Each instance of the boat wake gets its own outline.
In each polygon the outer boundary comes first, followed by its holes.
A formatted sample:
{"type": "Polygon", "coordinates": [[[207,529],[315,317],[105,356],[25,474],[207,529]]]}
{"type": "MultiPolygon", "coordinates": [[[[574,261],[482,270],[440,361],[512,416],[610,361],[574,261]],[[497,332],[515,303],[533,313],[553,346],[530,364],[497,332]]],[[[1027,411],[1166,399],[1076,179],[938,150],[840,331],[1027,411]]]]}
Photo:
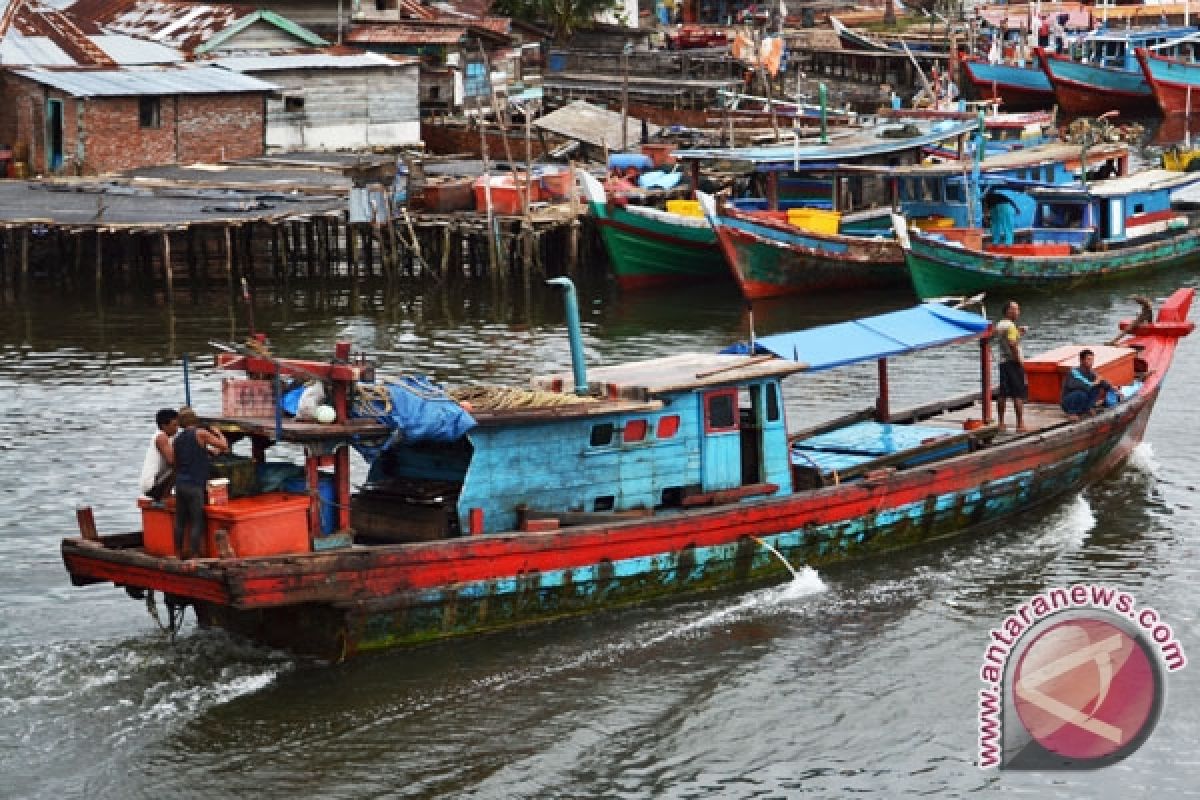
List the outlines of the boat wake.
{"type": "Polygon", "coordinates": [[[1047,548],[1074,549],[1082,546],[1086,540],[1089,533],[1096,527],[1097,519],[1091,505],[1083,495],[1076,495],[1060,509],[1046,519],[1034,543],[1036,551],[1047,548]]]}
{"type": "Polygon", "coordinates": [[[1152,444],[1148,442],[1142,442],[1133,449],[1127,461],[1128,466],[1151,477],[1159,477],[1160,464],[1155,455],[1152,444]]]}

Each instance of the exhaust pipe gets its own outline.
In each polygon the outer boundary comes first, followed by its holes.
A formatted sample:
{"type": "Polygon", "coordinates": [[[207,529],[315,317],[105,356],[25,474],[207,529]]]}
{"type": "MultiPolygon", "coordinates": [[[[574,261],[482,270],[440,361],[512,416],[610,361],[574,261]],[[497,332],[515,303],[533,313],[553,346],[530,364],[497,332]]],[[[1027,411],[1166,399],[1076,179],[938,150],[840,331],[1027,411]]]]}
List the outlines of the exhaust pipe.
{"type": "Polygon", "coordinates": [[[565,313],[571,352],[573,375],[576,395],[583,396],[588,394],[588,386],[579,312],[576,291],[573,283],[568,277],[559,277],[547,280],[547,284],[561,287],[564,292],[565,313]]]}

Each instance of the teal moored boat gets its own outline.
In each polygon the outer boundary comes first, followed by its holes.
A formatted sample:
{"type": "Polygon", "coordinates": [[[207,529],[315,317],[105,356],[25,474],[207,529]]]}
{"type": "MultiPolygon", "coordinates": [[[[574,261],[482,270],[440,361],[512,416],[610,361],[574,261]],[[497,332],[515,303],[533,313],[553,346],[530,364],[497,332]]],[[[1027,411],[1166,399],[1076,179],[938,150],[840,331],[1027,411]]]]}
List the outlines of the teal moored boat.
{"type": "Polygon", "coordinates": [[[1057,290],[1200,262],[1200,229],[1189,214],[1171,209],[1171,192],[1200,180],[1199,174],[1149,170],[1138,174],[1083,186],[1042,187],[1026,192],[1039,205],[1035,227],[1018,232],[1013,244],[994,244],[981,232],[979,247],[946,240],[933,233],[909,230],[905,219],[897,214],[894,223],[916,294],[922,298],[962,295],[995,288],[1057,290]]]}
{"type": "Polygon", "coordinates": [[[592,214],[597,222],[616,278],[622,289],[640,289],[679,283],[728,279],[730,274],[711,225],[702,217],[693,217],[646,207],[609,203],[603,184],[588,173],[579,169],[578,174],[592,214]]]}

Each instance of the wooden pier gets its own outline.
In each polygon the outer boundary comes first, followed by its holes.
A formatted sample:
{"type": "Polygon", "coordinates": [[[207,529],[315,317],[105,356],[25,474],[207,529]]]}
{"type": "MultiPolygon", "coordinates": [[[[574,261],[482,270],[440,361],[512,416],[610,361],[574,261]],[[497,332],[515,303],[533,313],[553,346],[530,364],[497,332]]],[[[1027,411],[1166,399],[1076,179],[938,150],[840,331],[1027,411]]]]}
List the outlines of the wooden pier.
{"type": "Polygon", "coordinates": [[[392,207],[388,190],[381,185],[362,187],[386,207],[385,222],[351,222],[349,197],[354,181],[339,171],[237,165],[224,168],[168,168],[115,179],[0,182],[0,291],[19,294],[38,284],[68,291],[113,286],[161,287],[169,303],[179,288],[208,289],[225,285],[232,291],[269,282],[285,288],[295,281],[349,284],[352,290],[378,281],[391,288],[402,283],[532,280],[576,271],[592,250],[584,239],[594,234],[579,203],[535,208],[526,216],[493,216],[490,231],[486,215],[477,212],[423,213],[392,207]]]}

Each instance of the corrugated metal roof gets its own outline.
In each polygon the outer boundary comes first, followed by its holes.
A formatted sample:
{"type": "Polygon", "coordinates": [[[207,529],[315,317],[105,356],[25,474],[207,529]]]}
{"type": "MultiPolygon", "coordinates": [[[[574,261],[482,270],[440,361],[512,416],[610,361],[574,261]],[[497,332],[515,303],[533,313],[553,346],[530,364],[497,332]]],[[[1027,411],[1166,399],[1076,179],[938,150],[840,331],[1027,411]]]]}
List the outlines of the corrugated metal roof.
{"type": "MultiPolygon", "coordinates": [[[[71,64],[93,66],[116,66],[105,52],[95,45],[67,14],[32,0],[10,0],[0,16],[0,35],[6,39],[19,35],[28,40],[41,38],[50,43],[69,58],[71,64]]],[[[39,63],[30,59],[39,52],[52,53],[43,43],[26,49],[14,46],[15,53],[24,53],[20,60],[4,62],[20,64],[39,63]]],[[[56,60],[51,63],[61,63],[56,60]]]]}
{"type": "Polygon", "coordinates": [[[179,63],[184,61],[184,56],[178,49],[122,34],[104,34],[89,37],[118,64],[124,66],[179,63]]]}
{"type": "Polygon", "coordinates": [[[217,94],[276,91],[279,87],[261,80],[217,67],[205,66],[183,69],[58,70],[33,69],[17,70],[16,74],[40,84],[58,89],[76,97],[107,97],[200,94],[217,94]]]}
{"type": "Polygon", "coordinates": [[[16,30],[10,30],[0,43],[0,64],[15,65],[75,66],[75,60],[48,38],[41,36],[27,36],[16,30]]]}
{"type": "Polygon", "coordinates": [[[83,19],[90,19],[109,31],[128,34],[187,51],[191,50],[218,34],[240,19],[255,13],[253,8],[242,6],[171,2],[171,0],[79,0],[71,8],[71,13],[83,19]]]}
{"type": "MultiPolygon", "coordinates": [[[[621,113],[605,109],[583,101],[574,101],[566,106],[534,120],[533,125],[553,133],[599,147],[606,144],[610,147],[618,147],[621,142],[621,113]]],[[[628,115],[626,125],[626,138],[628,142],[638,142],[641,134],[642,120],[628,115]]],[[[648,133],[653,134],[659,130],[659,125],[647,124],[648,133]]]]}
{"type": "Polygon", "coordinates": [[[241,73],[301,69],[353,69],[390,68],[408,66],[418,63],[416,58],[394,59],[375,53],[363,53],[340,55],[325,53],[310,53],[308,54],[296,54],[253,56],[233,56],[214,59],[212,63],[229,70],[241,73]]]}
{"type": "Polygon", "coordinates": [[[346,41],[361,44],[369,43],[388,44],[454,44],[459,42],[466,33],[466,26],[433,26],[397,24],[357,26],[344,37],[346,41]]]}

